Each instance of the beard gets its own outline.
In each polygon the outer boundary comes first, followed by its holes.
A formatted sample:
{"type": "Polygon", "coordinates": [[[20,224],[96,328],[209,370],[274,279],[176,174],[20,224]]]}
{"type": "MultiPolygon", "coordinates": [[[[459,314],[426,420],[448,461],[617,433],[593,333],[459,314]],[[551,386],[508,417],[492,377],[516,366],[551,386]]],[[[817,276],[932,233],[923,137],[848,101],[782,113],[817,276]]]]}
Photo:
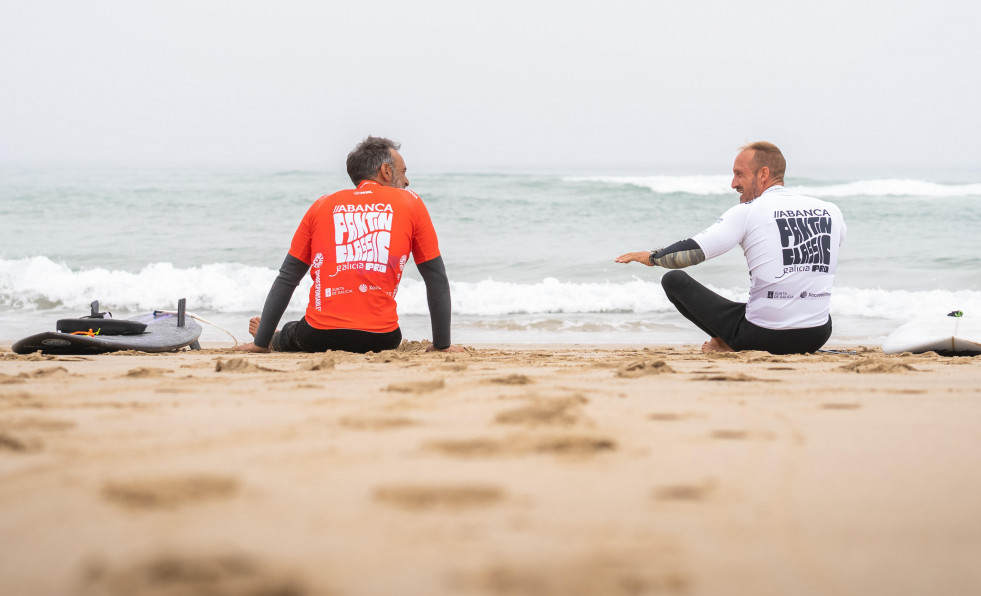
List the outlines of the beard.
{"type": "Polygon", "coordinates": [[[392,169],[393,177],[390,185],[388,186],[399,189],[403,189],[406,187],[405,178],[397,173],[396,169],[392,164],[392,169]]]}
{"type": "Polygon", "coordinates": [[[755,200],[759,195],[759,186],[755,178],[748,186],[746,186],[736,190],[740,192],[740,202],[743,203],[755,200]]]}

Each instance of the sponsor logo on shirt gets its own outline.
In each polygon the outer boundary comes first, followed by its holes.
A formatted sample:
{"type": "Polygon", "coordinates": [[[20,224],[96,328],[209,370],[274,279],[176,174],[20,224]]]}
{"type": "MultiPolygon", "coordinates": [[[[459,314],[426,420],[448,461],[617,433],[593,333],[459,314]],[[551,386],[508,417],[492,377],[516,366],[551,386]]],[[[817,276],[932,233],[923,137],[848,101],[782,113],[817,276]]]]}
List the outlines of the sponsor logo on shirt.
{"type": "Polygon", "coordinates": [[[767,291],[767,299],[776,299],[780,300],[793,299],[797,298],[794,295],[787,292],[779,291],[767,291]]]}
{"type": "Polygon", "coordinates": [[[323,254],[318,252],[315,256],[312,263],[315,270],[314,275],[314,283],[315,287],[314,294],[315,309],[320,311],[322,306],[321,299],[321,272],[320,268],[323,263],[323,254]]]}
{"type": "Polygon", "coordinates": [[[832,219],[828,210],[823,209],[779,210],[772,212],[780,235],[784,273],[808,271],[816,273],[828,273],[831,262],[831,241],[832,219]]]}
{"type": "Polygon", "coordinates": [[[394,214],[390,204],[377,203],[360,205],[337,205],[333,212],[337,270],[358,269],[381,272],[387,271],[392,224],[394,214]]]}

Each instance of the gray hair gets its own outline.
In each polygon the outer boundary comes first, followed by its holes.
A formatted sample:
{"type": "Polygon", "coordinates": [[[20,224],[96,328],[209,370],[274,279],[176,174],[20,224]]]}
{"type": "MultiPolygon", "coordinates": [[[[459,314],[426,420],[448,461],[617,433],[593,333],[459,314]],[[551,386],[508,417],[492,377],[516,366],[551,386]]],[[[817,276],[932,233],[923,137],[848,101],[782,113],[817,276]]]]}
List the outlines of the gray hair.
{"type": "Polygon", "coordinates": [[[357,186],[362,180],[375,179],[381,166],[387,162],[394,169],[394,158],[391,151],[398,151],[401,145],[389,139],[381,137],[368,136],[347,155],[347,171],[353,183],[357,186]]]}

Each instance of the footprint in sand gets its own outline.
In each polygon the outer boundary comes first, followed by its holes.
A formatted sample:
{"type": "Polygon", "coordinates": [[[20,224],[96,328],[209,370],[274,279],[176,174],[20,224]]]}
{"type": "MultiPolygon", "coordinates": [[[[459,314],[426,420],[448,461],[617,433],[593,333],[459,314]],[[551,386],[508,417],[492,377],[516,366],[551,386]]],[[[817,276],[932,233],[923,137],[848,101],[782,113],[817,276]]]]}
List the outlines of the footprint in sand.
{"type": "Polygon", "coordinates": [[[26,439],[4,432],[0,432],[0,452],[28,453],[40,450],[42,446],[41,442],[36,439],[26,439]]]}
{"type": "Polygon", "coordinates": [[[693,484],[685,484],[669,485],[658,487],[654,492],[654,498],[659,501],[702,501],[709,497],[711,493],[715,490],[715,485],[713,481],[709,480],[704,482],[693,484]]]}
{"type": "Polygon", "coordinates": [[[385,416],[369,417],[345,417],[340,420],[340,424],[345,427],[356,430],[381,431],[399,429],[419,424],[414,420],[406,417],[392,416],[385,416]]]}
{"type": "Polygon", "coordinates": [[[489,506],[502,501],[505,497],[504,490],[492,485],[475,485],[408,485],[381,487],[375,491],[375,499],[383,503],[406,509],[418,511],[440,509],[457,510],[489,506]]]}
{"type": "Polygon", "coordinates": [[[150,367],[138,367],[128,371],[123,377],[136,378],[143,378],[160,377],[169,372],[169,369],[150,367]]]}
{"type": "Polygon", "coordinates": [[[656,412],[648,415],[647,418],[651,420],[660,421],[679,421],[694,418],[704,417],[704,414],[700,414],[693,412],[656,412]]]}
{"type": "Polygon", "coordinates": [[[432,441],[425,444],[424,448],[455,457],[474,458],[517,456],[532,454],[543,454],[576,457],[589,457],[605,451],[613,451],[618,447],[613,438],[571,435],[556,435],[554,436],[518,436],[505,439],[477,438],[469,439],[432,441]]]}
{"type": "Polygon", "coordinates": [[[253,558],[240,554],[194,556],[186,554],[164,554],[115,570],[101,562],[88,563],[79,592],[82,596],[108,595],[147,596],[206,594],[217,596],[229,596],[243,594],[259,596],[304,596],[312,593],[294,574],[274,569],[253,558]]]}
{"type": "Polygon", "coordinates": [[[409,382],[395,383],[388,385],[385,390],[391,392],[414,393],[419,393],[419,394],[432,392],[443,388],[446,384],[442,378],[428,381],[409,382]]]}
{"type": "Polygon", "coordinates": [[[60,366],[52,367],[34,370],[29,373],[27,372],[22,372],[18,374],[18,377],[26,379],[56,378],[70,376],[68,370],[60,366]]]}
{"type": "Polygon", "coordinates": [[[409,362],[409,357],[402,353],[400,353],[395,350],[386,350],[373,355],[369,355],[367,358],[369,362],[374,363],[409,362]]]}
{"type": "Polygon", "coordinates": [[[540,425],[554,425],[567,426],[576,424],[581,418],[579,410],[580,405],[587,402],[586,398],[578,395],[572,397],[560,398],[536,398],[535,402],[527,406],[502,412],[497,415],[495,421],[500,424],[521,425],[535,426],[540,425]]]}
{"type": "Polygon", "coordinates": [[[520,374],[511,374],[503,377],[496,377],[488,379],[489,384],[490,383],[509,385],[523,385],[533,383],[532,379],[526,375],[520,374]]]}
{"type": "Polygon", "coordinates": [[[689,593],[692,581],[677,553],[678,549],[672,546],[655,545],[640,549],[623,549],[598,546],[591,548],[586,556],[562,556],[534,562],[517,558],[512,562],[500,563],[460,575],[458,593],[560,596],[589,595],[620,596],[658,594],[673,595],[689,593]]]}
{"type": "Polygon", "coordinates": [[[203,475],[183,476],[108,482],[103,486],[102,497],[113,503],[134,510],[170,510],[186,505],[231,498],[239,489],[239,482],[232,477],[203,475]]]}
{"type": "Polygon", "coordinates": [[[863,406],[859,403],[845,403],[841,402],[835,403],[828,402],[830,403],[823,403],[819,405],[819,408],[823,409],[844,410],[855,409],[859,409],[863,406]]]}
{"type": "Polygon", "coordinates": [[[298,370],[305,371],[322,371],[333,370],[336,366],[336,358],[325,356],[318,359],[307,360],[299,364],[298,370]]]}
{"type": "Polygon", "coordinates": [[[749,440],[753,439],[760,440],[773,440],[774,434],[767,432],[752,432],[743,430],[721,429],[710,432],[710,438],[721,440],[749,440]]]}
{"type": "Polygon", "coordinates": [[[777,379],[765,379],[753,377],[740,372],[741,373],[720,374],[716,375],[696,377],[696,380],[717,381],[746,382],[781,382],[777,379]]]}

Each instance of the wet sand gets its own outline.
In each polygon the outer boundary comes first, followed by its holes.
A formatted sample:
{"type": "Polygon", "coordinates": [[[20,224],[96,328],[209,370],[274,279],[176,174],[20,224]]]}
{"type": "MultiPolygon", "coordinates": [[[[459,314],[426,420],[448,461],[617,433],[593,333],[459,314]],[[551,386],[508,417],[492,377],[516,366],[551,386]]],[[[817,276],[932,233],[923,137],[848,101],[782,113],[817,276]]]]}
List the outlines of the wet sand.
{"type": "Polygon", "coordinates": [[[696,347],[500,346],[470,348],[466,354],[425,354],[420,343],[406,343],[400,350],[376,354],[246,355],[220,349],[160,355],[20,356],[0,350],[0,594],[492,595],[747,594],[965,594],[981,592],[981,359],[891,354],[860,346],[855,354],[772,356],[761,352],[703,356],[696,347]]]}

